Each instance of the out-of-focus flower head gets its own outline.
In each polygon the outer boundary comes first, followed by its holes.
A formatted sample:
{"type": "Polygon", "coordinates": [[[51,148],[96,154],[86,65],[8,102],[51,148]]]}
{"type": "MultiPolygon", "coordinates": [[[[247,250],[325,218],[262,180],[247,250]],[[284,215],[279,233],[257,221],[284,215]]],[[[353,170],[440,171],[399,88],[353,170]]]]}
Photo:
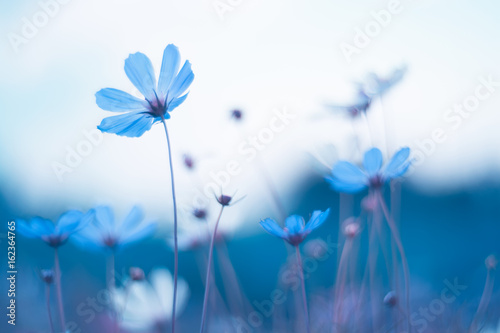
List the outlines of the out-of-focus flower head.
{"type": "Polygon", "coordinates": [[[356,218],[352,217],[350,217],[343,222],[342,227],[342,231],[343,233],[346,237],[351,239],[356,237],[361,231],[361,227],[356,218]]]}
{"type": "Polygon", "coordinates": [[[403,175],[408,169],[411,164],[409,157],[410,153],[410,148],[403,148],[396,152],[388,163],[383,166],[383,160],[381,151],[377,148],[372,148],[365,153],[363,161],[364,171],[356,165],[346,161],[340,161],[335,164],[331,172],[331,176],[326,179],[335,191],[349,193],[355,193],[363,190],[369,187],[376,189],[380,188],[387,182],[403,175]]]}
{"type": "Polygon", "coordinates": [[[496,270],[496,269],[498,265],[498,260],[495,255],[489,255],[485,260],[485,264],[488,270],[496,270]]]}
{"type": "Polygon", "coordinates": [[[327,107],[333,111],[339,111],[347,113],[350,117],[355,118],[359,116],[363,113],[366,113],[370,107],[372,102],[372,98],[365,93],[363,89],[359,88],[357,94],[357,95],[353,102],[345,105],[328,104],[327,107]]]}
{"type": "Polygon", "coordinates": [[[386,306],[393,307],[397,305],[398,299],[396,293],[393,291],[389,291],[385,296],[383,300],[383,302],[386,306]]]}
{"type": "Polygon", "coordinates": [[[361,90],[368,96],[372,98],[380,97],[386,93],[398,83],[402,80],[407,71],[407,66],[403,66],[396,69],[386,77],[382,77],[374,72],[369,73],[364,81],[358,84],[361,90]]]}
{"type": "MultiPolygon", "coordinates": [[[[149,330],[154,328],[163,327],[172,319],[173,291],[173,279],[171,274],[166,268],[156,268],[151,271],[148,280],[136,281],[128,286],[128,292],[125,288],[121,289],[117,289],[113,296],[113,303],[119,311],[123,311],[123,319],[120,324],[124,328],[130,330],[149,330]]],[[[176,315],[180,315],[186,306],[190,293],[188,283],[179,277],[176,306],[176,315]]]]}
{"type": "Polygon", "coordinates": [[[98,127],[101,131],[129,137],[139,137],[151,128],[153,124],[170,118],[170,112],[184,102],[188,95],[186,91],[194,80],[194,75],[192,71],[190,62],[186,60],[180,71],[180,55],[177,47],[170,43],[164,51],[159,78],[157,83],[152,63],[147,56],[139,52],[130,55],[125,61],[125,74],[144,97],[144,101],[123,91],[111,88],[102,89],[96,93],[96,103],[103,110],[122,113],[122,114],[105,118],[98,127]]]}
{"type": "Polygon", "coordinates": [[[144,271],[140,268],[136,267],[130,267],[129,272],[130,277],[132,281],[141,281],[145,279],[145,275],[144,271]]]}
{"type": "Polygon", "coordinates": [[[88,224],[89,220],[88,216],[79,211],[71,210],[61,215],[57,222],[54,223],[50,220],[39,217],[32,218],[29,223],[22,219],[18,219],[16,226],[18,232],[25,237],[42,240],[52,247],[58,247],[64,244],[71,235],[83,228],[88,224]]]}
{"type": "Polygon", "coordinates": [[[91,221],[86,228],[81,230],[74,238],[75,242],[85,248],[97,250],[102,250],[106,249],[113,250],[118,250],[135,242],[153,235],[157,227],[157,223],[150,223],[143,225],[140,224],[144,217],[143,212],[138,206],[134,206],[130,212],[125,218],[122,223],[117,223],[111,208],[107,206],[98,206],[92,210],[92,217],[91,221]]]}
{"type": "Polygon", "coordinates": [[[268,218],[260,222],[261,226],[269,233],[285,240],[293,246],[298,246],[310,233],[321,225],[328,217],[330,211],[328,208],[325,212],[317,211],[313,212],[310,219],[306,225],[305,221],[303,217],[296,215],[292,215],[285,220],[285,227],[281,228],[275,220],[268,218]]]}
{"type": "Polygon", "coordinates": [[[201,220],[205,220],[207,216],[207,210],[203,208],[196,208],[194,209],[193,209],[192,213],[194,217],[201,220]]]}

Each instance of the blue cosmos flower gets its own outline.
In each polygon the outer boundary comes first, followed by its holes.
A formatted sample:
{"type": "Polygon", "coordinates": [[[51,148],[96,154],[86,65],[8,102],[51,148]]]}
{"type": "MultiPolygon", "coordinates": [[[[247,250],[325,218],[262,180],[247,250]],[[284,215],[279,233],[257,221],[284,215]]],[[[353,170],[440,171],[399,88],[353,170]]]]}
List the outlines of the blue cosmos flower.
{"type": "Polygon", "coordinates": [[[60,216],[56,224],[50,220],[39,217],[32,218],[30,222],[20,219],[17,220],[16,227],[18,232],[22,235],[28,238],[38,239],[42,240],[52,247],[58,247],[64,244],[70,236],[84,227],[89,221],[81,211],[71,210],[60,216]]]}
{"type": "Polygon", "coordinates": [[[140,223],[143,219],[143,212],[139,207],[135,206],[125,218],[121,224],[116,223],[112,209],[106,206],[100,206],[91,210],[91,221],[88,226],[73,237],[74,241],[79,245],[85,248],[89,248],[93,250],[117,250],[122,248],[135,242],[153,235],[156,229],[156,223],[151,223],[140,227],[140,223]]]}
{"type": "Polygon", "coordinates": [[[105,118],[98,127],[101,131],[129,137],[138,137],[150,129],[154,123],[170,118],[170,112],[184,102],[189,93],[185,93],[194,79],[194,75],[192,71],[190,62],[186,60],[179,72],[180,56],[177,46],[169,44],[164,51],[159,78],[157,84],[152,64],[149,58],[141,52],[130,55],[125,61],[125,72],[129,79],[144,97],[144,100],[135,97],[123,91],[111,88],[102,89],[96,93],[96,103],[101,109],[114,112],[122,112],[122,114],[105,118]]]}
{"type": "Polygon", "coordinates": [[[331,177],[325,178],[335,190],[340,192],[353,193],[358,192],[369,187],[376,189],[380,188],[387,182],[395,178],[402,176],[408,169],[411,164],[409,157],[410,153],[410,148],[403,148],[396,152],[389,162],[383,167],[383,160],[381,151],[377,148],[372,148],[364,154],[363,162],[364,170],[349,162],[345,161],[338,162],[333,168],[331,172],[331,177]]]}
{"type": "Polygon", "coordinates": [[[329,215],[330,209],[327,209],[324,213],[318,210],[313,212],[310,219],[306,225],[305,221],[303,217],[296,215],[289,216],[285,221],[285,227],[281,228],[275,220],[268,218],[260,222],[261,226],[269,233],[285,240],[293,246],[298,246],[310,233],[321,225],[322,225],[329,215]]]}

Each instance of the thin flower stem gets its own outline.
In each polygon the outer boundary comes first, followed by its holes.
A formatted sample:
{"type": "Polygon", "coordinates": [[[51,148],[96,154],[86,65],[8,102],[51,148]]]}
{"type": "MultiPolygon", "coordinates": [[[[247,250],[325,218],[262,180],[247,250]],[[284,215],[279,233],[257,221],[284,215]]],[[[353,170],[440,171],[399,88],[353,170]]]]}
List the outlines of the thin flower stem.
{"type": "Polygon", "coordinates": [[[308,309],[306,292],[305,285],[305,280],[303,270],[302,261],[299,246],[295,246],[300,276],[301,282],[302,296],[304,311],[305,322],[307,333],[311,333],[310,326],[309,314],[308,309]]]}
{"type": "MultiPolygon", "coordinates": [[[[107,287],[110,294],[112,295],[114,294],[116,289],[115,268],[115,253],[116,252],[112,251],[108,259],[107,268],[107,287]]],[[[114,309],[113,312],[114,319],[113,328],[113,332],[118,333],[119,331],[118,313],[116,309],[114,309]]]]}
{"type": "Polygon", "coordinates": [[[174,217],[174,285],[173,296],[172,319],[172,333],[175,333],[176,315],[177,286],[178,280],[178,250],[177,213],[177,207],[175,191],[174,174],[173,168],[171,148],[169,136],[165,119],[162,115],[162,123],[163,123],[167,141],[170,170],[173,203],[174,217]]]}
{"type": "Polygon", "coordinates": [[[410,308],[410,281],[408,264],[403,246],[400,237],[399,233],[395,224],[392,218],[389,213],[387,206],[383,197],[380,191],[377,191],[376,194],[379,202],[383,211],[385,217],[388,223],[395,242],[400,254],[403,268],[403,272],[405,284],[406,310],[406,316],[408,320],[408,328],[411,333],[412,327],[409,320],[410,308]]]}
{"type": "Polygon", "coordinates": [[[336,313],[335,318],[336,316],[335,322],[337,325],[341,325],[342,317],[342,308],[343,296],[345,288],[346,279],[347,271],[346,261],[351,251],[352,243],[352,239],[347,238],[344,243],[343,249],[337,271],[337,274],[335,282],[335,289],[334,310],[336,313]]]}
{"type": "Polygon", "coordinates": [[[46,283],[46,302],[48,317],[49,322],[51,331],[51,333],[55,333],[54,327],[52,319],[50,303],[50,284],[48,283],[46,283]]]}
{"type": "Polygon", "coordinates": [[[209,254],[207,266],[207,270],[205,284],[205,289],[203,306],[202,313],[200,329],[200,333],[203,333],[205,324],[207,307],[208,300],[210,288],[210,281],[213,256],[214,245],[218,227],[223,211],[225,206],[222,204],[220,212],[216,221],[213,233],[210,244],[209,254]]]}
{"type": "Polygon", "coordinates": [[[64,311],[62,291],[61,282],[61,276],[59,258],[58,249],[57,247],[55,248],[54,261],[55,284],[57,297],[59,314],[61,327],[63,332],[66,332],[65,316],[64,311]]]}
{"type": "Polygon", "coordinates": [[[485,311],[489,303],[491,296],[494,284],[494,270],[489,268],[486,280],[483,291],[478,308],[474,316],[473,320],[469,329],[469,333],[473,333],[478,332],[477,327],[481,318],[485,311]]]}

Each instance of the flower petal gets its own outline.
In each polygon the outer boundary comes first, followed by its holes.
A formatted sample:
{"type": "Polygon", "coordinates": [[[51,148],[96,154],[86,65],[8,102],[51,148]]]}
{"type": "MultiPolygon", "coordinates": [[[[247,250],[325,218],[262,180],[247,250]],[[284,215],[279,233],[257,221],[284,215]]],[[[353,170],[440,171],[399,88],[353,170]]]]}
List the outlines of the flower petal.
{"type": "Polygon", "coordinates": [[[40,236],[37,232],[30,227],[26,221],[21,219],[17,219],[16,222],[16,231],[20,234],[28,238],[39,238],[40,236]]]}
{"type": "Polygon", "coordinates": [[[99,206],[93,209],[95,218],[94,220],[95,226],[103,232],[108,234],[114,232],[116,223],[115,222],[113,211],[110,207],[106,206],[99,206]]]}
{"type": "Polygon", "coordinates": [[[45,219],[38,217],[34,217],[33,219],[32,217],[30,224],[31,228],[33,231],[41,236],[54,234],[55,230],[55,226],[53,222],[51,220],[45,219]]]}
{"type": "Polygon", "coordinates": [[[65,234],[69,234],[75,232],[79,228],[81,220],[84,215],[82,212],[75,210],[71,210],[61,215],[57,223],[56,229],[56,233],[60,235],[65,234]]]}
{"type": "Polygon", "coordinates": [[[156,81],[153,67],[151,62],[149,58],[143,53],[138,52],[134,54],[130,54],[128,58],[125,61],[125,70],[126,74],[130,80],[134,85],[147,99],[151,101],[155,97],[154,92],[156,85],[156,81]]]}
{"type": "Polygon", "coordinates": [[[381,151],[377,148],[373,148],[369,150],[364,154],[363,165],[365,170],[367,174],[371,177],[378,173],[382,165],[383,161],[383,159],[381,151]]]}
{"type": "Polygon", "coordinates": [[[96,102],[99,107],[104,110],[111,111],[119,112],[130,111],[146,111],[147,109],[146,101],[142,100],[131,95],[123,91],[116,89],[110,88],[102,89],[96,93],[96,102]]]}
{"type": "Polygon", "coordinates": [[[313,212],[310,219],[306,225],[305,229],[309,232],[310,232],[322,225],[327,218],[328,218],[330,211],[330,209],[328,209],[324,212],[318,210],[313,212]]]}
{"type": "Polygon", "coordinates": [[[186,61],[177,76],[173,80],[168,92],[168,99],[169,103],[186,91],[194,80],[194,74],[191,69],[191,65],[189,61],[186,61]]]}
{"type": "Polygon", "coordinates": [[[287,229],[289,234],[294,235],[300,233],[304,227],[305,223],[304,218],[298,215],[293,215],[286,218],[285,223],[287,229]]]}
{"type": "Polygon", "coordinates": [[[152,236],[155,232],[157,228],[157,224],[155,223],[150,223],[146,225],[141,229],[129,230],[129,231],[121,236],[119,242],[119,246],[122,247],[152,236]]]}
{"type": "Polygon", "coordinates": [[[326,179],[333,189],[334,190],[338,192],[351,193],[355,193],[359,192],[367,187],[367,185],[363,183],[353,183],[345,182],[335,178],[327,177],[326,179]]]}
{"type": "Polygon", "coordinates": [[[261,221],[260,224],[267,232],[277,237],[284,239],[288,236],[286,234],[284,231],[273,219],[268,218],[266,219],[261,221]]]}
{"type": "Polygon", "coordinates": [[[101,123],[97,128],[103,132],[114,133],[121,136],[134,137],[139,137],[151,128],[154,118],[150,115],[146,113],[138,112],[132,112],[124,114],[104,118],[101,123]]]}
{"type": "Polygon", "coordinates": [[[174,77],[179,70],[180,62],[180,55],[177,47],[172,44],[168,44],[164,51],[163,57],[160,74],[158,82],[158,94],[164,98],[165,97],[174,77]]]}
{"type": "Polygon", "coordinates": [[[404,174],[408,169],[412,162],[409,159],[410,153],[410,149],[407,147],[405,147],[396,152],[389,162],[385,167],[382,173],[384,180],[389,180],[400,176],[404,174]]]}
{"type": "Polygon", "coordinates": [[[129,232],[136,228],[143,219],[144,218],[144,214],[142,210],[139,206],[134,206],[124,220],[120,227],[121,231],[125,233],[129,232]]]}
{"type": "Polygon", "coordinates": [[[335,164],[332,170],[333,177],[349,183],[353,183],[357,184],[366,183],[367,181],[367,175],[357,166],[349,162],[345,161],[340,161],[335,164]]]}
{"type": "Polygon", "coordinates": [[[169,103],[168,106],[167,111],[170,112],[172,111],[185,101],[189,93],[186,93],[186,94],[180,97],[176,98],[169,103]]]}

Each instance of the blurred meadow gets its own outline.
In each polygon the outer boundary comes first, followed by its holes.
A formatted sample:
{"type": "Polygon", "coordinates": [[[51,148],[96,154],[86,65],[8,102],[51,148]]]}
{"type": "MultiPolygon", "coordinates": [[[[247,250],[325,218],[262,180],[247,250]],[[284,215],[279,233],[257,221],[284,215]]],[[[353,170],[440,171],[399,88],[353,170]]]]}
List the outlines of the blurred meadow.
{"type": "Polygon", "coordinates": [[[500,289],[495,280],[496,259],[500,254],[500,43],[500,3],[489,1],[373,0],[369,1],[227,0],[175,1],[97,0],[0,0],[0,98],[2,117],[0,124],[0,276],[1,332],[113,332],[173,332],[190,333],[306,332],[311,333],[370,332],[500,332],[500,289]],[[149,73],[138,51],[150,58],[156,81],[167,75],[161,64],[190,61],[194,78],[177,69],[167,92],[190,93],[177,107],[154,84],[157,105],[144,95],[149,73]],[[125,110],[125,101],[145,107],[140,115],[156,123],[139,135],[139,125],[108,124],[102,120],[125,110]],[[8,231],[15,232],[15,326],[8,323],[12,296],[8,253],[14,242],[8,231]],[[175,271],[175,220],[178,228],[178,286],[174,289],[175,271]],[[124,91],[134,98],[113,99],[107,87],[124,91]],[[174,172],[176,207],[173,202],[171,168],[174,172]],[[168,126],[169,150],[162,122],[168,126]],[[128,134],[114,135],[121,125],[128,134]],[[139,72],[134,83],[133,68],[139,72]]]}

